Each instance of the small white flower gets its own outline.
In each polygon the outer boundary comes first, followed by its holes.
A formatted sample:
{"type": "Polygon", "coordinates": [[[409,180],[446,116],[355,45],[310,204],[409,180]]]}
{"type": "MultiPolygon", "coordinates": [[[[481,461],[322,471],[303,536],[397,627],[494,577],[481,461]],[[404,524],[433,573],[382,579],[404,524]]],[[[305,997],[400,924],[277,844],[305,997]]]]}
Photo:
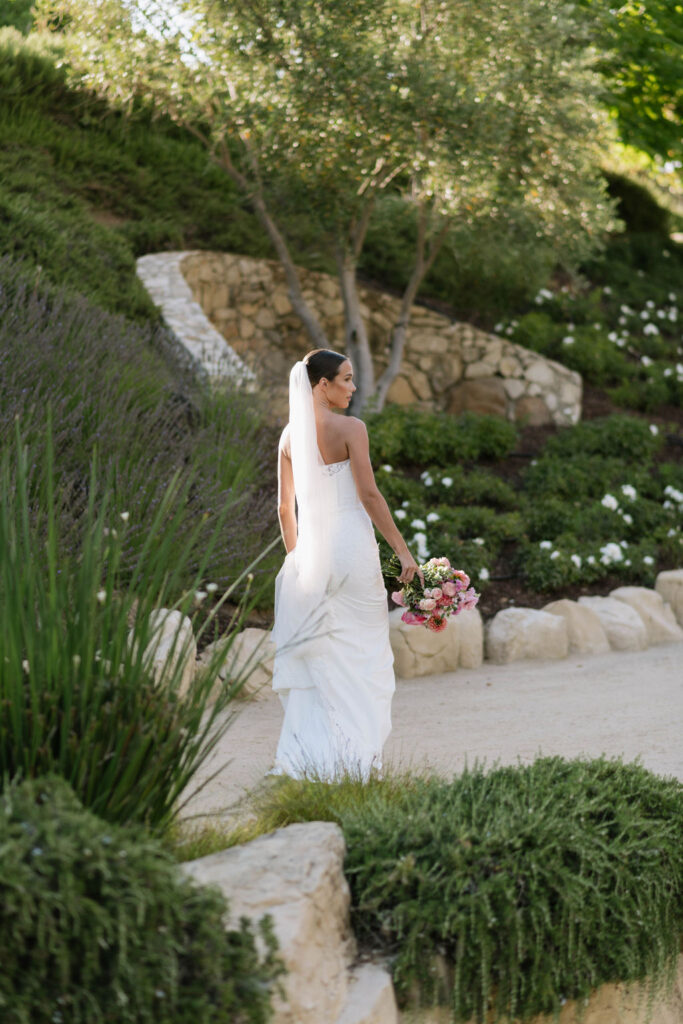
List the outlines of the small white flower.
{"type": "Polygon", "coordinates": [[[570,335],[566,335],[562,340],[562,344],[565,346],[572,346],[575,342],[575,338],[570,335]]]}
{"type": "Polygon", "coordinates": [[[195,604],[200,605],[204,601],[207,596],[207,592],[202,590],[197,590],[194,595],[195,604]]]}
{"type": "Polygon", "coordinates": [[[667,531],[667,537],[671,538],[675,536],[677,531],[673,528],[672,528],[667,531]]]}
{"type": "Polygon", "coordinates": [[[622,518],[625,523],[630,526],[633,522],[633,519],[631,515],[627,513],[624,513],[622,518]]]}
{"type": "Polygon", "coordinates": [[[105,602],[107,598],[107,594],[106,590],[102,589],[97,592],[96,597],[97,601],[101,604],[105,602]]]}
{"type": "Polygon", "coordinates": [[[76,654],[74,654],[72,658],[72,662],[75,669],[79,668],[81,663],[81,659],[80,655],[76,654]]]}
{"type": "Polygon", "coordinates": [[[401,507],[404,509],[408,508],[409,504],[410,504],[409,500],[404,500],[402,503],[401,507]]]}
{"type": "Polygon", "coordinates": [[[645,304],[646,308],[651,309],[655,307],[655,304],[653,300],[647,300],[645,304]]]}
{"type": "Polygon", "coordinates": [[[28,660],[24,659],[22,662],[22,667],[23,671],[27,674],[29,674],[30,670],[30,665],[28,660]]]}
{"type": "Polygon", "coordinates": [[[654,558],[651,556],[645,555],[642,560],[644,564],[650,566],[654,564],[654,558]]]}
{"type": "Polygon", "coordinates": [[[608,333],[607,338],[612,342],[616,342],[618,338],[618,335],[616,331],[612,331],[608,333]]]}
{"type": "Polygon", "coordinates": [[[560,552],[557,550],[553,550],[550,555],[550,560],[554,560],[560,557],[560,552]]]}
{"type": "Polygon", "coordinates": [[[645,326],[643,333],[645,335],[658,335],[659,331],[658,327],[654,323],[650,323],[645,326]]]}
{"type": "Polygon", "coordinates": [[[406,511],[402,508],[394,511],[394,517],[399,520],[403,520],[406,519],[407,515],[406,511]]]}
{"type": "Polygon", "coordinates": [[[601,505],[608,509],[617,511],[618,507],[618,501],[613,495],[609,494],[605,494],[601,501],[601,505]]]}
{"type": "Polygon", "coordinates": [[[542,549],[546,550],[550,550],[553,546],[551,541],[547,540],[542,540],[544,541],[539,542],[539,547],[542,549]]]}
{"type": "Polygon", "coordinates": [[[478,573],[478,578],[484,581],[489,580],[490,576],[489,570],[483,566],[478,573]]]}
{"type": "Polygon", "coordinates": [[[417,548],[417,556],[419,561],[425,561],[429,556],[429,552],[427,546],[427,542],[426,535],[422,532],[417,532],[412,539],[412,544],[417,548]]]}
{"type": "Polygon", "coordinates": [[[619,543],[622,548],[624,548],[624,549],[628,547],[628,543],[627,541],[622,539],[619,543]]]}
{"type": "Polygon", "coordinates": [[[652,436],[657,436],[659,432],[659,427],[655,424],[650,424],[649,426],[650,432],[654,435],[652,436]]]}
{"type": "Polygon", "coordinates": [[[630,559],[628,559],[624,561],[624,566],[626,567],[630,567],[631,565],[632,564],[630,559]]]}
{"type": "Polygon", "coordinates": [[[591,565],[595,565],[595,558],[592,554],[587,557],[587,563],[591,565]]]}
{"type": "Polygon", "coordinates": [[[472,543],[473,543],[479,546],[484,546],[485,542],[484,538],[478,537],[474,538],[473,537],[472,543]]]}
{"type": "Polygon", "coordinates": [[[663,502],[662,507],[665,510],[670,510],[674,507],[672,502],[668,500],[667,500],[663,502]]]}
{"type": "Polygon", "coordinates": [[[434,512],[429,512],[426,518],[428,523],[431,523],[439,521],[440,517],[438,513],[434,512]]]}
{"type": "Polygon", "coordinates": [[[419,518],[415,518],[417,519],[412,520],[410,526],[417,530],[422,530],[426,529],[426,525],[425,521],[419,518]]]}
{"type": "Polygon", "coordinates": [[[124,523],[128,522],[130,515],[129,511],[124,511],[120,513],[120,517],[121,519],[124,523]]]}
{"type": "Polygon", "coordinates": [[[449,488],[451,487],[453,483],[453,479],[447,476],[442,478],[441,482],[442,486],[449,488]]]}
{"type": "Polygon", "coordinates": [[[210,582],[206,584],[206,589],[208,593],[212,593],[216,592],[218,588],[217,584],[213,582],[210,582]]]}
{"type": "Polygon", "coordinates": [[[603,564],[608,565],[614,562],[619,562],[623,560],[623,552],[618,543],[610,542],[600,548],[601,558],[603,564]]]}
{"type": "Polygon", "coordinates": [[[392,466],[388,464],[386,464],[381,467],[383,471],[387,473],[391,473],[393,470],[392,466]]]}
{"type": "Polygon", "coordinates": [[[649,320],[649,316],[650,316],[649,312],[646,310],[642,310],[640,314],[641,319],[645,320],[649,320]]]}
{"type": "Polygon", "coordinates": [[[625,497],[629,498],[631,500],[635,500],[637,497],[637,493],[635,489],[632,485],[627,484],[622,486],[621,490],[625,497]]]}
{"type": "Polygon", "coordinates": [[[576,567],[576,568],[580,569],[582,565],[582,558],[578,554],[574,553],[570,556],[571,561],[576,567]]]}
{"type": "Polygon", "coordinates": [[[671,485],[667,485],[664,490],[664,494],[669,498],[679,504],[683,504],[683,491],[680,491],[671,485]]]}
{"type": "Polygon", "coordinates": [[[619,325],[623,326],[627,324],[628,322],[628,318],[624,316],[619,316],[618,321],[619,325]]]}
{"type": "Polygon", "coordinates": [[[503,329],[504,325],[501,323],[497,323],[494,327],[494,333],[500,333],[503,329]]]}
{"type": "Polygon", "coordinates": [[[603,287],[603,294],[607,295],[611,295],[612,294],[612,290],[610,286],[607,285],[603,287]]]}
{"type": "Polygon", "coordinates": [[[641,356],[641,363],[644,367],[648,367],[653,364],[652,363],[652,359],[646,355],[641,356]]]}
{"type": "Polygon", "coordinates": [[[424,472],[421,477],[425,486],[429,487],[433,485],[434,481],[432,476],[428,472],[424,472]]]}

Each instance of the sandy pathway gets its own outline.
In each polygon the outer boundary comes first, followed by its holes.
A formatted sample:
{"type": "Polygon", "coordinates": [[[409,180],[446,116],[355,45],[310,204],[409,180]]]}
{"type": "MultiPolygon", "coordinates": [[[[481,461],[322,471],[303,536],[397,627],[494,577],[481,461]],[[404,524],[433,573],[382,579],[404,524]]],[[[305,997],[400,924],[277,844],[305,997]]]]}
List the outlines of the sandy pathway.
{"type": "MultiPolygon", "coordinates": [[[[528,762],[540,753],[573,756],[621,755],[629,761],[639,757],[645,766],[660,775],[675,775],[683,780],[683,644],[674,644],[631,654],[614,652],[594,657],[574,657],[558,662],[517,662],[503,667],[485,663],[481,668],[414,680],[398,680],[393,706],[393,731],[385,751],[386,761],[398,766],[426,766],[449,775],[477,759],[507,763],[528,762]]],[[[253,701],[245,701],[210,764],[205,766],[198,783],[224,765],[220,772],[186,808],[186,815],[225,813],[248,789],[260,781],[272,763],[282,719],[281,703],[269,690],[253,701]]]]}

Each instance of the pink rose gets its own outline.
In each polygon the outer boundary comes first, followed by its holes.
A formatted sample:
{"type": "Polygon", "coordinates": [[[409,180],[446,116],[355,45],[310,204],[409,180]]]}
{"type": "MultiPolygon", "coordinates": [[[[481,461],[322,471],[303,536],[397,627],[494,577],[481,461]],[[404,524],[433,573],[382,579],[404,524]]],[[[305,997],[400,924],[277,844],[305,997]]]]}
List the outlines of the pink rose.
{"type": "Polygon", "coordinates": [[[443,596],[443,592],[441,588],[437,587],[432,588],[430,596],[436,600],[439,600],[443,596]]]}
{"type": "Polygon", "coordinates": [[[437,601],[433,598],[425,598],[419,601],[419,608],[424,611],[431,611],[435,609],[437,605],[437,601]]]}
{"type": "Polygon", "coordinates": [[[409,624],[420,624],[425,623],[426,617],[415,613],[409,610],[407,610],[402,614],[401,619],[404,623],[409,624]]]}
{"type": "Polygon", "coordinates": [[[445,596],[452,597],[458,593],[458,589],[455,583],[451,581],[447,581],[443,583],[442,589],[445,596]]]}
{"type": "Polygon", "coordinates": [[[391,597],[395,604],[405,607],[405,601],[404,594],[403,590],[392,593],[391,597]]]}
{"type": "Polygon", "coordinates": [[[438,607],[444,608],[451,607],[453,603],[453,598],[445,595],[438,601],[438,607]]]}
{"type": "Polygon", "coordinates": [[[454,570],[454,574],[463,584],[465,588],[469,587],[470,583],[470,578],[464,571],[460,570],[454,570]]]}
{"type": "Polygon", "coordinates": [[[426,623],[427,628],[435,632],[439,632],[446,628],[447,622],[446,617],[430,617],[426,623]]]}

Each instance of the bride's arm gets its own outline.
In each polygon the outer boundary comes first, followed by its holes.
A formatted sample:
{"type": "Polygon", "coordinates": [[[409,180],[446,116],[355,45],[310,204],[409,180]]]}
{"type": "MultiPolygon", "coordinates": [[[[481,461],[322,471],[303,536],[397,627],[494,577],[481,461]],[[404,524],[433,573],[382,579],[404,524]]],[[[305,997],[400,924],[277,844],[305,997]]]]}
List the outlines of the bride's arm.
{"type": "Polygon", "coordinates": [[[278,515],[281,532],[287,553],[291,552],[297,544],[297,526],[295,510],[295,492],[291,460],[281,446],[278,453],[279,461],[278,484],[278,515]]]}
{"type": "Polygon", "coordinates": [[[350,417],[345,424],[348,433],[346,439],[354,479],[359,497],[371,520],[401,561],[402,572],[398,579],[402,582],[410,582],[417,571],[422,580],[422,573],[408,548],[404,539],[394,521],[386,501],[377,486],[369,455],[369,444],[366,425],[360,420],[350,417]]]}

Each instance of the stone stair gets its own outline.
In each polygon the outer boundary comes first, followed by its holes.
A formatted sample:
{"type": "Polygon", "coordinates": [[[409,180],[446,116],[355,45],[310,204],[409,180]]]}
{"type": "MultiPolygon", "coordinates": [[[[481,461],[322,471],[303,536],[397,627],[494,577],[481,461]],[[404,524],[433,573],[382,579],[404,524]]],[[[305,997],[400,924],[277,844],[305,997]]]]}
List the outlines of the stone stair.
{"type": "Polygon", "coordinates": [[[398,1024],[398,1014],[390,975],[380,964],[355,962],[356,946],[349,919],[350,893],[343,871],[345,845],[341,830],[332,823],[295,824],[243,845],[183,865],[185,872],[201,884],[217,884],[229,901],[229,918],[225,925],[236,925],[243,915],[255,921],[270,913],[279,946],[279,953],[288,970],[283,982],[284,996],[274,998],[275,1012],[273,1024],[398,1024]]]}

